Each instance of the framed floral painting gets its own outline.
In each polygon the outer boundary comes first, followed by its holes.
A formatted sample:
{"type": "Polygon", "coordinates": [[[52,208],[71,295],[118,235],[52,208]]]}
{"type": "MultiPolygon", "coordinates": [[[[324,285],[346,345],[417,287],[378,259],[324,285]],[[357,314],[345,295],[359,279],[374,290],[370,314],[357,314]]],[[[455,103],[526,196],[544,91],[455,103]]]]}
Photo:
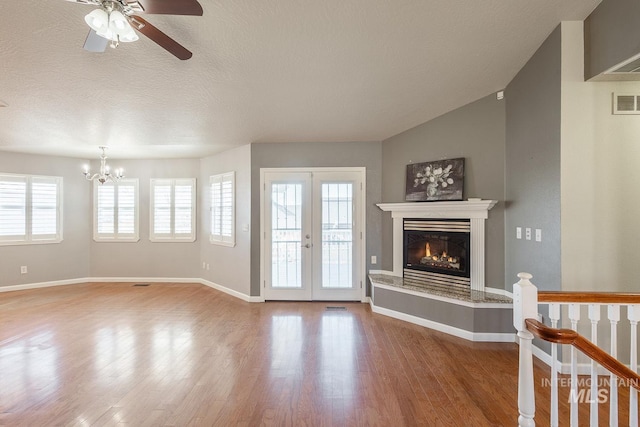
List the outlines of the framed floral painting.
{"type": "Polygon", "coordinates": [[[441,160],[407,165],[406,184],[406,201],[442,201],[463,200],[464,166],[464,158],[455,158],[457,159],[441,160]]]}

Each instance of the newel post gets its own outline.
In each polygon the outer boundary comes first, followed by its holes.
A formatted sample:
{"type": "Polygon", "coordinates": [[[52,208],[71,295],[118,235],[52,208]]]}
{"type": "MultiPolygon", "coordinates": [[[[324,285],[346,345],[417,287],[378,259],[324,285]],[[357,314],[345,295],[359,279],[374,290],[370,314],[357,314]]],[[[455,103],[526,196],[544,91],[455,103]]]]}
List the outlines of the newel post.
{"type": "Polygon", "coordinates": [[[526,329],[525,319],[530,318],[537,319],[538,308],[537,289],[530,281],[533,275],[526,273],[518,273],[519,281],[513,287],[513,306],[514,326],[518,332],[519,342],[519,369],[518,392],[518,406],[519,412],[518,425],[522,427],[534,427],[535,405],[535,396],[533,366],[532,344],[533,334],[526,329]]]}

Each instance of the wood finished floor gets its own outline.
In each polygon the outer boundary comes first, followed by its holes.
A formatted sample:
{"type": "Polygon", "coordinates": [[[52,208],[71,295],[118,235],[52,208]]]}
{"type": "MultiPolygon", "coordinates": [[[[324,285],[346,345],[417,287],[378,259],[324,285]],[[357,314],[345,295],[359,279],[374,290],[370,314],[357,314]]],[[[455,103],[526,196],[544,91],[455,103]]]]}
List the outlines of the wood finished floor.
{"type": "MultiPolygon", "coordinates": [[[[122,283],[94,283],[33,290],[0,293],[0,426],[254,426],[265,425],[290,426],[511,426],[517,424],[517,345],[511,344],[473,343],[380,315],[372,314],[368,305],[357,303],[280,303],[250,304],[198,284],[154,284],[145,288],[122,283]],[[330,310],[326,306],[344,306],[346,310],[330,310]]],[[[536,363],[536,384],[548,398],[548,390],[539,385],[549,370],[536,363]]],[[[548,404],[538,403],[538,425],[548,425],[548,404]]]]}

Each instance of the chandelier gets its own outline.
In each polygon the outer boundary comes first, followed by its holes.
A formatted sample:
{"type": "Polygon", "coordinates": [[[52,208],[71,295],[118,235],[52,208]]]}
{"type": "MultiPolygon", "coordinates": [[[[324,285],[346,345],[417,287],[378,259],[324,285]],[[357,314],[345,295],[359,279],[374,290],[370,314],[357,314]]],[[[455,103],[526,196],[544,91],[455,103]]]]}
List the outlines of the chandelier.
{"type": "Polygon", "coordinates": [[[124,170],[121,168],[115,170],[113,174],[111,173],[110,168],[106,163],[107,158],[105,152],[107,147],[101,146],[102,153],[100,157],[101,161],[99,173],[91,175],[88,164],[84,166],[84,175],[87,180],[91,181],[96,180],[102,184],[108,181],[112,182],[116,182],[123,178],[124,178],[124,170]]]}
{"type": "Polygon", "coordinates": [[[91,29],[95,31],[97,35],[111,41],[110,47],[114,48],[118,46],[119,42],[133,42],[139,40],[138,36],[131,26],[126,16],[123,12],[121,4],[117,1],[104,1],[101,8],[94,10],[85,16],[85,21],[91,29]]]}

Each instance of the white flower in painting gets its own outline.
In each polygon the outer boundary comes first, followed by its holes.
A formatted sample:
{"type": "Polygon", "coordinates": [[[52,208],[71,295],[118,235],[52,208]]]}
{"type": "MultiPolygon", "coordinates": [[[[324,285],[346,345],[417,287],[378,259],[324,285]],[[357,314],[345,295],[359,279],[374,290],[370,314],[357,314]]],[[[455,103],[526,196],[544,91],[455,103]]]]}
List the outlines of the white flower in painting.
{"type": "Polygon", "coordinates": [[[446,188],[455,183],[455,180],[451,177],[453,166],[454,165],[450,164],[444,168],[440,167],[432,169],[432,167],[428,166],[422,171],[416,173],[414,181],[414,187],[428,183],[427,192],[435,194],[439,186],[446,188]]]}

